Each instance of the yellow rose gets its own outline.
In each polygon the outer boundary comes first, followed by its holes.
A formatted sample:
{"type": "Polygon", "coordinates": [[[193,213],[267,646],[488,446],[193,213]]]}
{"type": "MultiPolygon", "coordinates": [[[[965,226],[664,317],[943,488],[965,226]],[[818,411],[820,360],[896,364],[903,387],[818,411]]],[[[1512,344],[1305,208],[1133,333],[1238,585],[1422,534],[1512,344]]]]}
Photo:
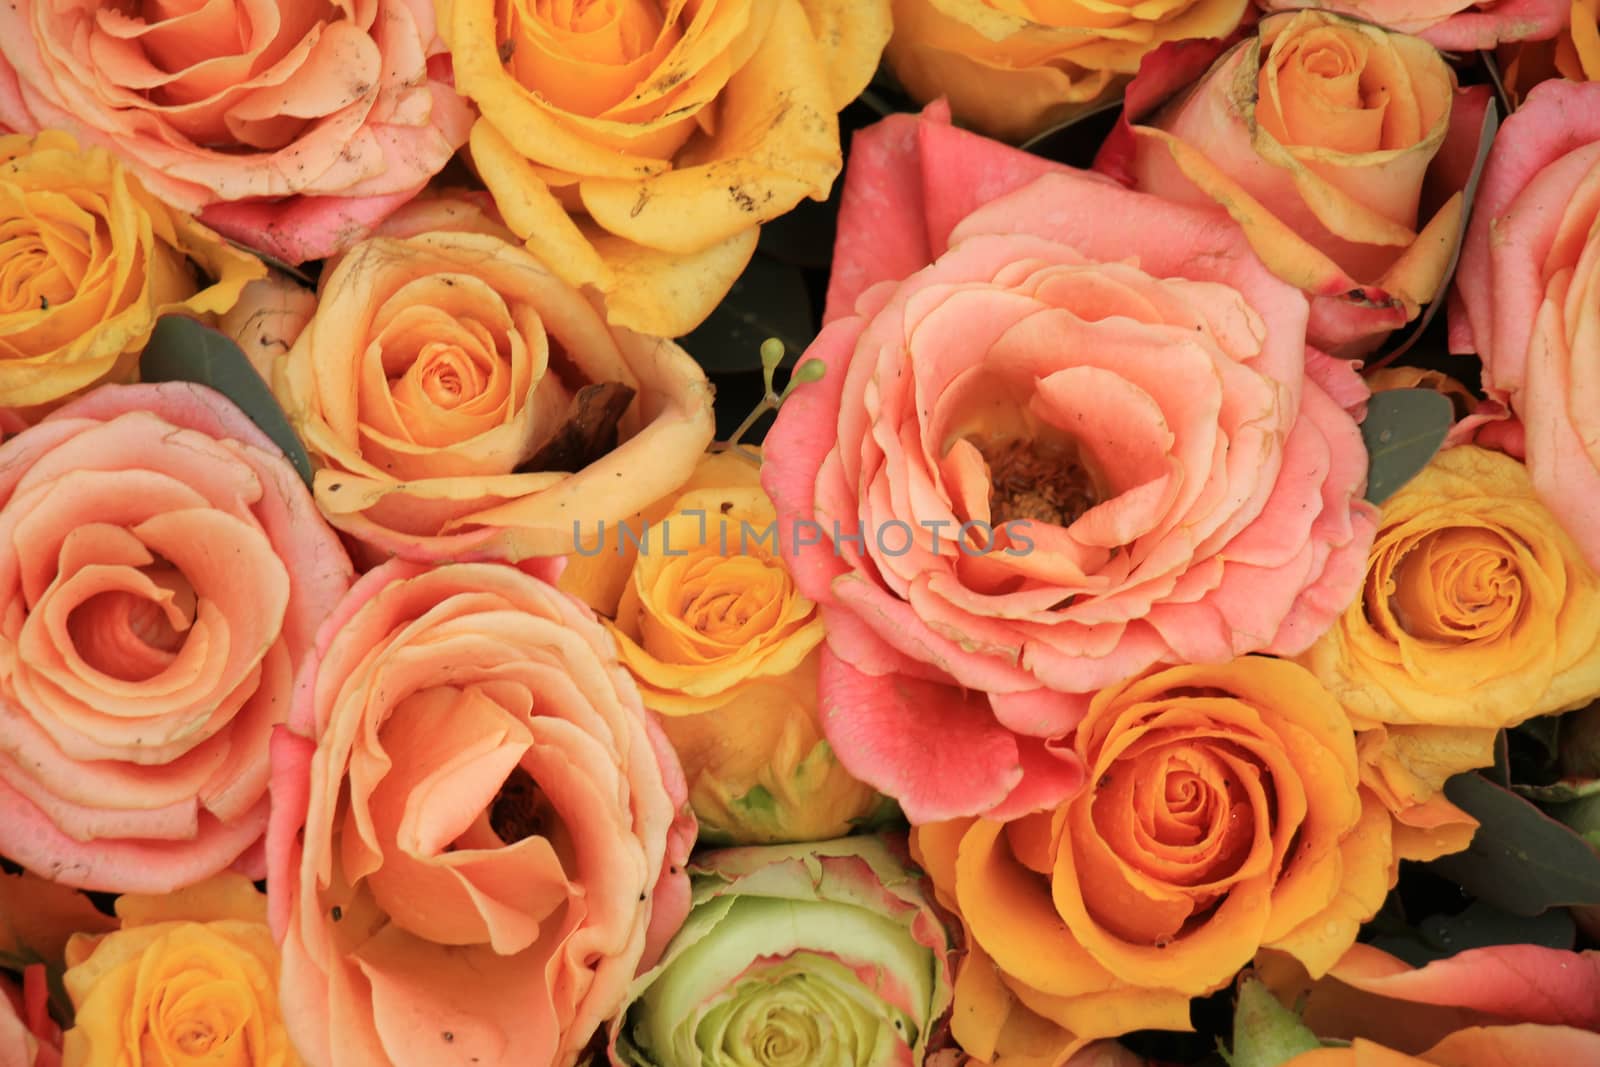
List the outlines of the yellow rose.
{"type": "Polygon", "coordinates": [[[655,710],[684,767],[703,839],[719,843],[772,843],[823,839],[843,835],[874,813],[882,799],[843,770],[823,737],[818,717],[817,671],[824,626],[816,605],[800,594],[777,554],[775,510],[760,486],[757,466],[733,453],[705,455],[687,485],[609,533],[604,545],[572,560],[560,584],[601,613],[616,640],[620,658],[636,679],[647,707],[655,710]]]}
{"type": "Polygon", "coordinates": [[[1166,0],[1153,4],[1085,4],[1072,0],[894,0],[894,35],[884,56],[907,92],[922,102],[948,96],[954,117],[992,136],[1019,141],[1065,119],[1103,97],[1120,90],[1145,55],[1168,41],[1229,36],[1236,28],[1248,7],[1246,0],[1166,0]]]}
{"type": "Polygon", "coordinates": [[[625,0],[591,4],[438,0],[440,31],[451,47],[457,88],[481,110],[470,137],[471,158],[511,228],[572,283],[593,285],[605,294],[611,321],[646,333],[677,337],[699,324],[725,294],[753,254],[760,225],[788,211],[803,198],[825,199],[842,165],[836,113],[867,85],[889,33],[889,0],[723,0],[701,3],[625,0]]]}
{"type": "Polygon", "coordinates": [[[37,408],[104,381],[132,379],[138,358],[160,315],[174,311],[197,315],[227,311],[247,282],[266,273],[261,261],[228,245],[186,213],[171,209],[149,194],[105,149],[80,150],[69,134],[49,130],[34,136],[0,135],[0,401],[0,407],[37,408]]]}
{"type": "Polygon", "coordinates": [[[123,895],[116,903],[123,929],[98,936],[77,935],[68,943],[64,982],[75,1009],[75,1026],[65,1034],[64,1062],[75,1067],[117,1067],[134,1062],[146,1067],[184,1067],[201,1062],[222,1067],[298,1067],[301,1063],[283,1028],[277,993],[279,955],[266,922],[266,900],[243,875],[225,874],[185,890],[160,896],[123,895]]]}
{"type": "Polygon", "coordinates": [[[1600,580],[1534,492],[1525,467],[1505,455],[1466,444],[1440,452],[1424,471],[1383,504],[1383,521],[1369,559],[1363,594],[1300,660],[1340,699],[1362,736],[1366,779],[1393,805],[1424,801],[1452,774],[1490,763],[1493,732],[1533,717],[1579,707],[1600,694],[1600,580]]]}

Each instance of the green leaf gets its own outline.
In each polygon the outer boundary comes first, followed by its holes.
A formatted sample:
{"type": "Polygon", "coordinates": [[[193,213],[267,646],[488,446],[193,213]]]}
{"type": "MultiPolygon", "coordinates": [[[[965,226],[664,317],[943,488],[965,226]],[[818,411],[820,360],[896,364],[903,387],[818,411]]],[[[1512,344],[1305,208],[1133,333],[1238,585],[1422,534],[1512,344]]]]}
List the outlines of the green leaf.
{"type": "Polygon", "coordinates": [[[1476,773],[1454,776],[1445,786],[1445,796],[1481,823],[1468,850],[1434,861],[1429,868],[1476,897],[1515,915],[1534,916],[1552,907],[1600,905],[1600,856],[1573,830],[1544,814],[1534,805],[1476,773]]]}
{"type": "Polygon", "coordinates": [[[224,395],[276,444],[309,487],[313,472],[311,460],[264,380],[232,340],[220,332],[182,315],[162,316],[140,358],[140,379],[146,382],[185,381],[204,385],[224,395]]]}
{"type": "Polygon", "coordinates": [[[1471,949],[1504,944],[1531,944],[1560,949],[1572,949],[1576,936],[1576,926],[1569,912],[1563,908],[1554,908],[1532,917],[1512,914],[1479,899],[1457,915],[1434,915],[1423,920],[1419,927],[1423,938],[1446,956],[1471,949]]]}
{"type": "Polygon", "coordinates": [[[1440,393],[1425,389],[1398,389],[1378,392],[1370,398],[1361,431],[1369,456],[1367,500],[1377,505],[1394,493],[1426,466],[1442,444],[1454,421],[1454,414],[1450,401],[1440,393]]]}
{"type": "Polygon", "coordinates": [[[791,359],[803,352],[815,336],[816,326],[806,280],[799,268],[757,253],[721,303],[701,325],[678,341],[710,375],[761,370],[760,347],[769,336],[783,341],[791,359]]]}

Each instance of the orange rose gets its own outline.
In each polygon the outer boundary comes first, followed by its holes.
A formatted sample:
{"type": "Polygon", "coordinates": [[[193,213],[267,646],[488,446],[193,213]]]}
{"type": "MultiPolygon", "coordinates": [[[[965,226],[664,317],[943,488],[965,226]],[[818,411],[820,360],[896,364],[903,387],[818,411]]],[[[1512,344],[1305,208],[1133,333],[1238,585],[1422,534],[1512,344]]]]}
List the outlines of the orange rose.
{"type": "Polygon", "coordinates": [[[1388,814],[1360,793],[1353,733],[1341,708],[1307,671],[1284,661],[1249,656],[1224,665],[1172,667],[1096,693],[1072,743],[1094,785],[1055,809],[1005,823],[970,818],[916,828],[913,850],[935,881],[942,902],[961,915],[971,950],[959,976],[952,1026],[955,1039],[974,1056],[1029,1067],[1059,1066],[1088,1041],[1145,1027],[1189,1030],[1189,999],[1227,986],[1261,946],[1275,946],[1321,974],[1353,943],[1359,925],[1380,907],[1395,873],[1388,814]]]}
{"type": "Polygon", "coordinates": [[[312,4],[159,3],[113,4],[90,0],[20,0],[0,6],[0,123],[19,132],[61,127],[120,156],[156,195],[225,234],[291,262],[320,258],[347,246],[418,191],[467,140],[471,109],[451,88],[429,0],[333,0],[312,4]]]}
{"type": "Polygon", "coordinates": [[[682,868],[695,835],[681,770],[599,622],[575,600],[550,586],[558,561],[541,561],[527,572],[507,565],[470,563],[429,568],[396,560],[364,575],[325,624],[297,695],[290,728],[273,740],[273,821],[267,845],[274,928],[282,940],[284,1016],[308,1065],[523,1063],[571,1067],[600,1025],[621,1008],[636,972],[650,965],[689,909],[689,886],[682,868]]]}
{"type": "Polygon", "coordinates": [[[374,238],[346,254],[321,280],[317,310],[275,369],[273,389],[319,466],[315,482],[316,501],[333,524],[381,553],[426,559],[461,553],[518,557],[569,553],[581,535],[634,514],[687,479],[713,434],[710,388],[700,367],[675,343],[610,327],[589,300],[479,219],[481,232],[434,232],[406,238],[374,238]]]}
{"type": "Polygon", "coordinates": [[[229,867],[262,839],[267,820],[268,736],[285,716],[295,671],[310,648],[314,630],[350,584],[352,567],[336,536],[318,517],[306,488],[273,443],[220,395],[195,384],[102,386],[0,446],[0,631],[0,853],[58,882],[116,892],[170,892],[229,867]]]}

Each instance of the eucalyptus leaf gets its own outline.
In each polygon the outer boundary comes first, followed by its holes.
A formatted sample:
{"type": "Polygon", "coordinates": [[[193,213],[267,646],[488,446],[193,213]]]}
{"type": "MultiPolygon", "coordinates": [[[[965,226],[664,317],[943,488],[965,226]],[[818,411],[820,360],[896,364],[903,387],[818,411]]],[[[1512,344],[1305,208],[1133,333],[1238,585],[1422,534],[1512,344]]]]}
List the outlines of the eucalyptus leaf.
{"type": "Polygon", "coordinates": [[[1445,796],[1481,823],[1468,850],[1434,861],[1428,867],[1478,898],[1514,915],[1535,916],[1553,907],[1600,905],[1600,857],[1580,835],[1543,813],[1535,805],[1476,773],[1454,776],[1445,786],[1445,796]]]}
{"type": "Polygon", "coordinates": [[[182,315],[165,315],[159,320],[142,354],[139,369],[142,382],[184,381],[205,385],[226,397],[276,444],[309,487],[314,473],[310,458],[264,380],[233,341],[220,332],[182,315]]]}
{"type": "Polygon", "coordinates": [[[1477,900],[1457,915],[1434,915],[1423,920],[1420,925],[1421,935],[1446,956],[1471,949],[1508,944],[1531,944],[1560,949],[1571,949],[1576,939],[1576,924],[1565,908],[1552,908],[1536,916],[1519,915],[1497,908],[1483,900],[1477,900]]]}
{"type": "Polygon", "coordinates": [[[814,338],[817,327],[804,274],[796,267],[758,252],[720,304],[701,325],[678,341],[710,375],[760,371],[760,352],[762,343],[772,336],[783,342],[791,358],[800,355],[814,338]]]}
{"type": "Polygon", "coordinates": [[[1378,392],[1370,398],[1361,430],[1369,455],[1367,500],[1377,505],[1394,493],[1426,466],[1442,444],[1454,421],[1454,413],[1450,401],[1440,393],[1425,389],[1398,389],[1378,392]]]}
{"type": "Polygon", "coordinates": [[[1503,112],[1509,116],[1516,108],[1507,88],[1495,54],[1491,51],[1479,51],[1478,58],[1496,95],[1497,100],[1503,112]]]}

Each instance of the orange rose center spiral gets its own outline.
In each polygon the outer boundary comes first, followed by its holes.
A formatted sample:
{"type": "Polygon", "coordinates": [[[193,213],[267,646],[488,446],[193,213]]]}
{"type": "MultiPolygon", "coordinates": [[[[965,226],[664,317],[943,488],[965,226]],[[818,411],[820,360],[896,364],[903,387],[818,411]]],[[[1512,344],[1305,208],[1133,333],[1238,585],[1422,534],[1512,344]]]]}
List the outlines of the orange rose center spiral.
{"type": "Polygon", "coordinates": [[[138,682],[150,679],[168,667],[176,657],[194,620],[197,605],[196,594],[182,574],[160,561],[139,570],[154,584],[154,597],[126,590],[110,590],[92,595],[76,607],[68,617],[68,632],[81,659],[92,668],[121,681],[138,682]]]}
{"type": "Polygon", "coordinates": [[[1407,635],[1423,641],[1453,644],[1487,640],[1516,624],[1524,602],[1522,577],[1509,546],[1494,532],[1482,529],[1458,528],[1437,531],[1421,539],[1394,569],[1388,588],[1388,610],[1407,635]]]}

